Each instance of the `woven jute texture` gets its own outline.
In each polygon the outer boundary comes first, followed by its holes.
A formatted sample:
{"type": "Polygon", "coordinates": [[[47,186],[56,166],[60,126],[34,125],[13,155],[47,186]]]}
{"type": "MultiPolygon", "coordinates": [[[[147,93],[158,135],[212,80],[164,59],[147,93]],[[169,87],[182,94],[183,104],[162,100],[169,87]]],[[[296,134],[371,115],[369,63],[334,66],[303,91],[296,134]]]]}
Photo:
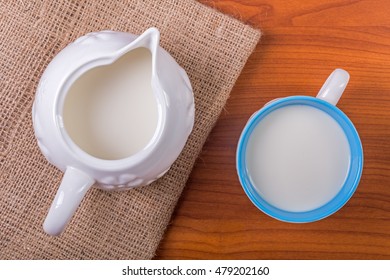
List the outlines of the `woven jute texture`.
{"type": "Polygon", "coordinates": [[[260,38],[260,32],[234,19],[192,0],[128,1],[100,0],[92,1],[62,1],[0,1],[0,210],[0,259],[152,259],[168,224],[172,213],[198,155],[208,135],[215,123],[243,66],[260,38]],[[194,128],[183,151],[168,173],[153,184],[124,192],[108,192],[93,188],[87,194],[64,233],[58,237],[50,237],[43,232],[42,224],[62,178],[62,173],[46,161],[36,144],[31,119],[31,108],[38,82],[46,66],[59,51],[75,39],[89,32],[103,30],[116,30],[139,34],[153,25],[161,31],[161,44],[187,72],[194,90],[196,113],[194,128]]]}

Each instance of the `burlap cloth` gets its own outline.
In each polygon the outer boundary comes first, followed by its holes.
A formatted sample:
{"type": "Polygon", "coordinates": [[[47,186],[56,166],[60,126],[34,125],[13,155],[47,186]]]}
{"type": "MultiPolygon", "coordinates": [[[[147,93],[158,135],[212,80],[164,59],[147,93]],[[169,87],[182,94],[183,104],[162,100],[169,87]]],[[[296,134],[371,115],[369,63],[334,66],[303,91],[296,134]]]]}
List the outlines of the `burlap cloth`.
{"type": "Polygon", "coordinates": [[[192,0],[130,1],[99,0],[94,1],[0,1],[0,214],[0,259],[148,259],[152,258],[168,224],[172,213],[196,159],[208,135],[215,123],[243,66],[259,40],[260,32],[236,20],[192,0]],[[194,89],[196,113],[194,129],[181,155],[166,175],[151,185],[124,192],[110,192],[94,189],[90,190],[64,233],[59,237],[50,237],[43,232],[42,224],[62,178],[62,173],[47,162],[39,150],[34,137],[31,118],[31,108],[36,88],[41,75],[47,65],[56,54],[69,43],[85,33],[107,29],[124,31],[139,34],[151,26],[157,27],[161,33],[161,44],[188,73],[194,89]]]}

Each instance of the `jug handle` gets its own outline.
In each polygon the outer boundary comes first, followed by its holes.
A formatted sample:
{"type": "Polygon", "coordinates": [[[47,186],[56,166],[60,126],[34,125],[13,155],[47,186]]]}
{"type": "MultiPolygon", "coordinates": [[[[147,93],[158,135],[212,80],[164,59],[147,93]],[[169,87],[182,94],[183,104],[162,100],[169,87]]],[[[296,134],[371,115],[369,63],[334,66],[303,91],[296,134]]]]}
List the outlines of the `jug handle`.
{"type": "Polygon", "coordinates": [[[325,101],[335,106],[338,102],[346,87],[349,81],[350,76],[348,72],[342,69],[335,69],[327,79],[318,93],[316,97],[325,101]]]}
{"type": "Polygon", "coordinates": [[[67,167],[60,186],[52,203],[43,225],[44,230],[47,234],[55,236],[60,234],[64,229],[72,217],[82,200],[88,190],[96,181],[83,172],[73,167],[67,167]]]}

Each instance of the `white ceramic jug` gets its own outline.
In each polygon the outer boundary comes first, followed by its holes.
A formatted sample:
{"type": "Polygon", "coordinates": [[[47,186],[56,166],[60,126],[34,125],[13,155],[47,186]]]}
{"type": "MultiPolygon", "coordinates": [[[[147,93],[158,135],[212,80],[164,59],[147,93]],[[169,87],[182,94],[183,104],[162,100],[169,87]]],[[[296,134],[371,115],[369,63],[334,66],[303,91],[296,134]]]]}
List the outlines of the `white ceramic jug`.
{"type": "MultiPolygon", "coordinates": [[[[150,28],[139,36],[121,32],[105,31],[90,33],[76,40],[61,51],[50,63],[44,73],[39,84],[32,111],[34,128],[39,147],[48,161],[64,172],[64,177],[44,223],[44,231],[51,235],[57,235],[61,233],[73,215],[89,188],[94,185],[105,190],[129,189],[138,186],[149,184],[165,174],[181,152],[192,129],[194,121],[194,100],[190,82],[185,72],[167,52],[159,46],[160,32],[155,28],[150,28]],[[145,48],[150,51],[152,64],[151,81],[152,93],[156,101],[157,123],[153,135],[146,145],[136,153],[126,157],[112,160],[99,158],[88,153],[73,141],[66,128],[63,117],[64,105],[69,90],[78,79],[93,69],[113,64],[123,56],[140,48],[145,48]]],[[[129,119],[128,122],[143,122],[138,119],[129,119]]]]}

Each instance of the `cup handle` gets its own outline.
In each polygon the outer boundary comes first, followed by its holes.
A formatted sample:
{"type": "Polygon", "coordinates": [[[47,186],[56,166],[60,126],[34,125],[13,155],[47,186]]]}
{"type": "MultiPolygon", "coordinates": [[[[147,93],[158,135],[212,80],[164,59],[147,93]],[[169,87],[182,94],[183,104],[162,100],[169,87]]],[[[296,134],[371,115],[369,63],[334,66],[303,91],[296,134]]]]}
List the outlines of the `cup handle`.
{"type": "Polygon", "coordinates": [[[317,98],[321,99],[330,103],[331,104],[336,106],[336,105],[344,91],[348,83],[349,79],[350,76],[348,72],[342,69],[335,69],[327,79],[320,90],[317,95],[317,98]]]}
{"type": "Polygon", "coordinates": [[[83,172],[72,167],[67,167],[60,186],[52,203],[49,211],[43,225],[44,230],[47,234],[56,236],[60,234],[64,229],[72,217],[82,200],[88,190],[96,181],[83,172]]]}

